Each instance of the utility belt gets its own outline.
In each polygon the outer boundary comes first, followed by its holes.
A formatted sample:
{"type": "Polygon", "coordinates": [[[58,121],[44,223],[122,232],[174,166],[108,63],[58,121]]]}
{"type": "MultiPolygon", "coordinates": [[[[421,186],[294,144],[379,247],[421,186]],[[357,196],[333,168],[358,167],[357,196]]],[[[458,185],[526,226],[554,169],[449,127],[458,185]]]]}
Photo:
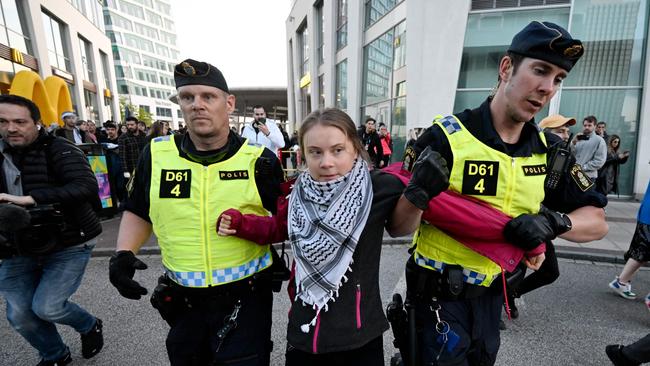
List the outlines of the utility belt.
{"type": "Polygon", "coordinates": [[[440,301],[451,301],[476,298],[488,294],[499,294],[501,290],[500,285],[502,281],[498,278],[494,279],[490,287],[476,285],[465,282],[463,275],[463,268],[458,265],[454,265],[446,264],[442,272],[431,270],[416,264],[412,255],[407,262],[406,267],[407,298],[413,298],[426,301],[435,298],[440,301]]]}
{"type": "Polygon", "coordinates": [[[221,285],[204,288],[194,288],[182,286],[173,281],[165,273],[158,278],[158,284],[154,290],[150,300],[153,307],[158,310],[162,318],[171,325],[176,315],[188,308],[227,310],[232,309],[233,304],[258,292],[271,290],[272,272],[268,268],[244,279],[221,285]]]}
{"type": "Polygon", "coordinates": [[[62,241],[62,233],[65,228],[64,216],[62,212],[53,205],[40,205],[38,206],[26,209],[31,218],[28,226],[18,230],[14,228],[7,228],[5,232],[0,232],[0,237],[5,240],[0,240],[0,258],[9,258],[16,255],[35,257],[50,254],[59,250],[65,247],[62,241]]]}

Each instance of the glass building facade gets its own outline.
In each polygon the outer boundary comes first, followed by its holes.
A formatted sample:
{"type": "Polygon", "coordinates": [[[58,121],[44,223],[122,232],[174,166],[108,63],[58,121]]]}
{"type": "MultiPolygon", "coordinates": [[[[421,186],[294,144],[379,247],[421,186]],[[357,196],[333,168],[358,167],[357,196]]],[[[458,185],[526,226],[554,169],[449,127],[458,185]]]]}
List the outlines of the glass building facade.
{"type": "Polygon", "coordinates": [[[334,106],[344,109],[360,127],[368,116],[387,124],[394,142],[393,161],[400,160],[409,129],[429,126],[435,114],[457,112],[480,105],[496,86],[498,65],[515,34],[533,20],[548,21],[561,25],[584,43],[586,53],[564,81],[553,99],[535,117],[539,120],[554,112],[574,117],[580,122],[573,129],[574,134],[582,129],[581,123],[585,116],[592,115],[607,123],[607,133],[621,136],[621,149],[631,151],[630,159],[621,166],[618,182],[620,196],[639,194],[639,178],[644,179],[650,169],[637,162],[643,148],[639,143],[639,126],[650,122],[650,118],[642,116],[642,106],[650,102],[644,91],[646,48],[648,41],[649,0],[464,0],[445,3],[425,0],[366,0],[359,2],[344,0],[295,0],[286,24],[290,63],[288,98],[293,101],[288,117],[297,123],[312,108],[334,106]],[[316,24],[317,37],[304,37],[307,23],[316,24]],[[322,14],[331,14],[335,18],[331,27],[322,28],[318,22],[329,22],[322,14]],[[301,82],[308,71],[312,72],[310,86],[301,82]],[[441,29],[439,24],[447,20],[455,22],[441,29]],[[319,61],[315,66],[307,62],[310,57],[319,61]],[[309,98],[310,94],[319,93],[319,98],[309,98]],[[407,25],[413,29],[407,38],[407,25]]]}

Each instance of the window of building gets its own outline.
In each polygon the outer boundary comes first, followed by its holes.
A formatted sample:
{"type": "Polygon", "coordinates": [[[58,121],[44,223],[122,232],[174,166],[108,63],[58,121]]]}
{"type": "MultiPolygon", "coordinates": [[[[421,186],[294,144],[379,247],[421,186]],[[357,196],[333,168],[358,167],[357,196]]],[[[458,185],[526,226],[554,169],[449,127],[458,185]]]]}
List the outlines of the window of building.
{"type": "Polygon", "coordinates": [[[301,64],[300,73],[301,76],[306,75],[309,71],[309,36],[308,31],[307,24],[306,21],[298,32],[300,49],[300,58],[302,62],[301,64]]]}
{"type": "Polygon", "coordinates": [[[91,44],[83,38],[79,37],[79,44],[80,48],[81,60],[83,71],[84,79],[91,82],[95,82],[94,68],[94,64],[92,48],[91,44]]]}
{"type": "Polygon", "coordinates": [[[57,20],[52,17],[48,14],[43,12],[42,17],[48,48],[48,52],[50,63],[53,66],[65,71],[71,71],[67,45],[63,42],[64,26],[57,20]]]}
{"type": "Polygon", "coordinates": [[[325,94],[324,89],[325,91],[324,82],[324,75],[319,75],[318,78],[318,84],[319,100],[318,104],[319,108],[324,108],[325,104],[325,94]]]}
{"type": "Polygon", "coordinates": [[[168,44],[172,45],[176,45],[176,35],[160,30],[160,40],[168,44]]]}
{"type": "Polygon", "coordinates": [[[182,119],[183,117],[182,112],[179,108],[179,110],[177,110],[177,118],[182,119]]]}
{"type": "Polygon", "coordinates": [[[156,25],[161,26],[163,25],[162,17],[153,11],[147,10],[146,11],[146,19],[147,21],[156,25]]]}
{"type": "Polygon", "coordinates": [[[101,63],[102,65],[102,69],[104,80],[104,87],[108,89],[112,90],[112,87],[110,79],[109,61],[107,55],[101,51],[99,51],[101,63]]]}
{"type": "Polygon", "coordinates": [[[336,88],[336,99],[335,103],[337,108],[345,110],[347,107],[347,59],[336,65],[336,82],[335,80],[336,88]]]}
{"type": "Polygon", "coordinates": [[[171,13],[171,8],[169,4],[164,3],[160,1],[156,1],[155,4],[155,9],[160,12],[166,15],[170,15],[171,13]]]}
{"type": "Polygon", "coordinates": [[[163,45],[156,43],[156,54],[168,58],[170,58],[170,55],[169,48],[163,45]]]}
{"type": "Polygon", "coordinates": [[[139,109],[143,110],[148,113],[151,113],[150,108],[150,106],[148,105],[141,105],[140,104],[139,109]]]}
{"type": "Polygon", "coordinates": [[[91,120],[98,121],[99,119],[99,111],[97,105],[97,94],[89,90],[84,89],[84,95],[85,109],[87,118],[91,120]]]}
{"type": "Polygon", "coordinates": [[[406,32],[406,21],[403,21],[394,28],[395,35],[393,43],[394,45],[394,54],[393,69],[396,70],[406,65],[406,39],[407,41],[406,32]]]}
{"type": "Polygon", "coordinates": [[[172,115],[172,111],[170,108],[156,107],[156,114],[157,116],[170,117],[171,119],[172,115]]]}
{"type": "MultiPolygon", "coordinates": [[[[157,40],[159,39],[158,30],[152,27],[139,23],[135,22],[135,29],[138,34],[145,36],[149,39],[157,40]]],[[[149,51],[152,52],[154,51],[149,51]]]]}
{"type": "Polygon", "coordinates": [[[166,18],[164,18],[164,26],[166,30],[174,32],[175,30],[175,24],[173,20],[166,18]]]}
{"type": "Polygon", "coordinates": [[[365,20],[366,28],[370,27],[380,19],[394,8],[403,0],[366,0],[365,9],[365,20]]]}
{"type": "Polygon", "coordinates": [[[17,49],[24,53],[33,55],[33,51],[31,46],[31,42],[27,29],[22,6],[23,2],[14,0],[0,0],[0,43],[4,44],[17,49]]]}
{"type": "Polygon", "coordinates": [[[124,36],[125,44],[130,47],[140,50],[150,52],[154,52],[154,48],[153,43],[149,40],[138,36],[133,34],[125,33],[124,36]]]}
{"type": "Polygon", "coordinates": [[[484,10],[488,9],[509,8],[515,7],[536,6],[550,5],[565,4],[570,4],[571,0],[472,0],[471,6],[472,10],[484,10]]]}
{"type": "Polygon", "coordinates": [[[348,16],[347,18],[348,11],[347,4],[347,0],[337,0],[337,36],[337,45],[336,49],[339,50],[347,45],[347,24],[348,16]]]}
{"type": "Polygon", "coordinates": [[[325,59],[324,40],[325,36],[324,31],[324,24],[325,20],[323,8],[323,3],[322,1],[316,5],[317,32],[317,37],[318,37],[317,41],[318,47],[317,51],[318,55],[318,65],[322,65],[325,59]]]}
{"type": "Polygon", "coordinates": [[[115,53],[116,50],[119,55],[118,61],[119,60],[125,61],[125,63],[140,64],[141,64],[141,60],[140,55],[139,53],[122,47],[116,46],[113,47],[115,53]]]}
{"type": "Polygon", "coordinates": [[[127,14],[144,20],[145,18],[144,14],[144,10],[141,6],[127,2],[127,1],[120,0],[119,3],[120,6],[120,10],[127,14]]]}
{"type": "Polygon", "coordinates": [[[133,23],[129,20],[113,12],[109,11],[108,19],[105,24],[113,25],[115,27],[123,28],[130,31],[133,31],[133,23]]]}
{"type": "Polygon", "coordinates": [[[391,30],[376,39],[364,48],[364,89],[363,98],[364,104],[370,104],[389,99],[391,95],[390,90],[392,77],[393,63],[393,31],[391,30]]]}

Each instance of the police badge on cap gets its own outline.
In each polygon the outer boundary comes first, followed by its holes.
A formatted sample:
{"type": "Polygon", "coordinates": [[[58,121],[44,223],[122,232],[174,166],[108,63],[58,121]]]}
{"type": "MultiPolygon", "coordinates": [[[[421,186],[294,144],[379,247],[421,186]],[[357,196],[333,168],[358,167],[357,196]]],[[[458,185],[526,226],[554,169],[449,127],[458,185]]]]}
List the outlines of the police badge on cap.
{"type": "Polygon", "coordinates": [[[221,71],[209,63],[197,61],[192,59],[187,59],[175,66],[174,73],[174,79],[177,88],[186,85],[203,85],[215,87],[229,93],[229,90],[225,79],[221,71]]]}
{"type": "Polygon", "coordinates": [[[524,56],[546,61],[565,69],[568,73],[584,53],[584,48],[581,41],[573,38],[565,29],[558,25],[550,22],[533,21],[529,24],[521,31],[515,35],[509,48],[508,51],[524,56]]]}

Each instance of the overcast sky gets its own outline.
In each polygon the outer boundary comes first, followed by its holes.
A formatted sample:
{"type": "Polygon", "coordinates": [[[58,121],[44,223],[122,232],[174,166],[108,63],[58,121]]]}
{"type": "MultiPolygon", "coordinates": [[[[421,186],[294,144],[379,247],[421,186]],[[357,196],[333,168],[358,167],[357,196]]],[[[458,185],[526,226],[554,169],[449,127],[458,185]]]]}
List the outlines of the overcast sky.
{"type": "Polygon", "coordinates": [[[172,0],[172,14],[176,24],[177,42],[182,58],[190,58],[211,63],[222,71],[230,87],[286,87],[287,81],[285,21],[289,13],[290,1],[286,0],[172,0]]]}

